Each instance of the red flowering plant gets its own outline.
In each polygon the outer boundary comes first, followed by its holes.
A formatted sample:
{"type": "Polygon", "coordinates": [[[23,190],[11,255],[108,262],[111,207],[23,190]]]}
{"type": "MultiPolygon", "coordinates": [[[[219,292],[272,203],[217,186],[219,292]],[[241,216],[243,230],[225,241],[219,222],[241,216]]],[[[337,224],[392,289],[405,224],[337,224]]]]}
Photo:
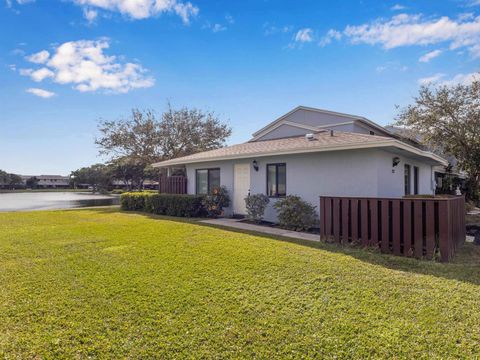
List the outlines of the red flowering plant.
{"type": "Polygon", "coordinates": [[[224,211],[222,210],[230,205],[230,198],[227,189],[223,186],[213,188],[211,194],[205,196],[203,201],[203,205],[207,213],[208,217],[216,218],[223,215],[224,211]]]}

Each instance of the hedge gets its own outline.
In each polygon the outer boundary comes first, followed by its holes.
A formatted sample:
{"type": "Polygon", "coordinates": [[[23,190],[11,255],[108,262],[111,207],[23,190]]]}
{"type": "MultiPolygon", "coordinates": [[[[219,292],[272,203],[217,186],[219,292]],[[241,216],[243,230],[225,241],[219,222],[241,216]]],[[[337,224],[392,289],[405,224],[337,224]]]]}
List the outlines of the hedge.
{"type": "Polygon", "coordinates": [[[152,195],[150,193],[142,192],[128,192],[121,194],[120,201],[121,209],[129,211],[145,211],[145,198],[152,195]]]}
{"type": "Polygon", "coordinates": [[[206,212],[202,203],[204,198],[203,196],[191,195],[163,194],[144,192],[134,192],[130,193],[125,193],[121,195],[120,203],[123,210],[132,211],[142,211],[154,214],[181,217],[201,217],[206,215],[206,212]]]}

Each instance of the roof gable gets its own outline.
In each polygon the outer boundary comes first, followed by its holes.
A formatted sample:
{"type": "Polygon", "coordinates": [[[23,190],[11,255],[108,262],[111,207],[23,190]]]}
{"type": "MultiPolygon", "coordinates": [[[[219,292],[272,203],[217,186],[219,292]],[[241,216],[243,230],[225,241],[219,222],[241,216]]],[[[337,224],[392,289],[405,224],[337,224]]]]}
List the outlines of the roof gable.
{"type": "MultiPolygon", "coordinates": [[[[302,106],[299,106],[275,120],[253,134],[253,138],[249,141],[256,141],[264,138],[266,134],[276,130],[278,128],[283,124],[287,124],[294,127],[301,128],[311,131],[317,131],[323,128],[327,128],[355,123],[361,125],[359,126],[367,127],[382,135],[391,136],[389,132],[381,126],[363,117],[342,113],[302,106]]],[[[296,131],[289,136],[295,136],[296,131]]],[[[271,136],[267,138],[272,138],[271,136]]]]}

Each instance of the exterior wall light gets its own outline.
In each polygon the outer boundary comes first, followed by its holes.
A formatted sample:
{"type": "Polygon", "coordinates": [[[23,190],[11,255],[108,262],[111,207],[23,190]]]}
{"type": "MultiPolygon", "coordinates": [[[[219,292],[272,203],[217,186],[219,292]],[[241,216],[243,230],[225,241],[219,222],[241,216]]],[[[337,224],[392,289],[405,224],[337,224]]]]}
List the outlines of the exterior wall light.
{"type": "Polygon", "coordinates": [[[259,170],[258,162],[255,160],[253,160],[253,164],[252,162],[254,170],[257,171],[259,170]]]}
{"type": "Polygon", "coordinates": [[[396,167],[400,162],[400,158],[398,157],[394,157],[392,160],[392,167],[396,167]]]}

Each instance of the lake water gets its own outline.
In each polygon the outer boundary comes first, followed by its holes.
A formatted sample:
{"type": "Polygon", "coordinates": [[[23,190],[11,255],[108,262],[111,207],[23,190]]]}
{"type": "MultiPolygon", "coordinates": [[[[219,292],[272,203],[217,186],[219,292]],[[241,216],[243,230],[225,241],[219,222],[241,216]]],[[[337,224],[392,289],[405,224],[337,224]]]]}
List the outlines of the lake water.
{"type": "Polygon", "coordinates": [[[119,205],[119,196],[99,195],[90,193],[74,192],[26,192],[24,193],[0,193],[0,211],[16,211],[39,210],[65,209],[98,206],[119,205]]]}

